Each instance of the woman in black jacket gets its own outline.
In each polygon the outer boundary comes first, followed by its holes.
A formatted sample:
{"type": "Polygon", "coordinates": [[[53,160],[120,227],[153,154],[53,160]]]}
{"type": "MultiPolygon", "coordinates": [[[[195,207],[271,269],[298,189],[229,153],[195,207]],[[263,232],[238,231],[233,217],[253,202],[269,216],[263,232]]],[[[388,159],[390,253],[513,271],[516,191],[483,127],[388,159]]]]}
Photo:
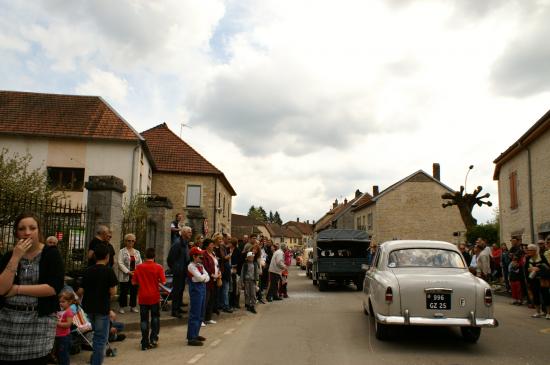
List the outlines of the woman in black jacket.
{"type": "Polygon", "coordinates": [[[23,213],[16,218],[14,225],[14,236],[18,241],[13,250],[0,259],[0,340],[0,363],[46,364],[47,355],[53,347],[57,318],[56,313],[59,309],[59,304],[57,296],[64,284],[64,266],[57,247],[46,246],[43,242],[43,238],[38,217],[32,213],[23,213]]]}

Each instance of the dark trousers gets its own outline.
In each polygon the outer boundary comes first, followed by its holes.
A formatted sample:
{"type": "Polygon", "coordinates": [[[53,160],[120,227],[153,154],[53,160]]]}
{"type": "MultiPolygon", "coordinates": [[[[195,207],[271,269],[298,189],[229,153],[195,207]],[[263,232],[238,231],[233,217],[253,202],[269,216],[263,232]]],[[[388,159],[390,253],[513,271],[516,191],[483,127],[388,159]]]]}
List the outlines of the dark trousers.
{"type": "Polygon", "coordinates": [[[57,358],[60,365],[70,365],[70,355],[71,339],[71,335],[70,335],[59,337],[55,337],[54,347],[57,358]]]}
{"type": "Polygon", "coordinates": [[[178,309],[183,306],[183,295],[185,288],[185,277],[184,273],[174,272],[173,277],[173,285],[171,294],[172,298],[172,313],[174,314],[178,313],[178,309]]]}
{"type": "Polygon", "coordinates": [[[239,277],[236,273],[232,273],[231,276],[231,287],[229,301],[231,307],[238,308],[240,305],[240,291],[238,283],[239,279],[239,277]]]}
{"type": "Polygon", "coordinates": [[[128,306],[128,293],[130,296],[130,307],[136,307],[137,299],[137,293],[138,287],[131,283],[131,278],[126,282],[120,282],[120,289],[119,304],[120,308],[124,308],[124,307],[128,306]]]}
{"type": "Polygon", "coordinates": [[[212,314],[217,304],[217,296],[218,288],[216,284],[216,282],[214,282],[209,288],[208,284],[206,288],[205,310],[204,317],[204,321],[208,321],[212,319],[212,314]]]}
{"type": "Polygon", "coordinates": [[[160,328],[160,303],[149,305],[144,305],[140,304],[140,326],[142,335],[141,346],[148,346],[150,343],[158,341],[160,328]],[[148,319],[150,314],[150,320],[148,319]]]}
{"type": "Polygon", "coordinates": [[[278,297],[279,283],[281,279],[281,275],[277,274],[278,273],[269,272],[269,288],[267,296],[268,299],[272,299],[276,297],[278,297]]]}
{"type": "Polygon", "coordinates": [[[195,283],[190,281],[188,285],[189,289],[190,303],[188,323],[187,338],[189,340],[196,339],[197,335],[198,337],[201,326],[202,318],[204,314],[203,312],[205,305],[206,289],[206,285],[203,283],[195,283]]]}

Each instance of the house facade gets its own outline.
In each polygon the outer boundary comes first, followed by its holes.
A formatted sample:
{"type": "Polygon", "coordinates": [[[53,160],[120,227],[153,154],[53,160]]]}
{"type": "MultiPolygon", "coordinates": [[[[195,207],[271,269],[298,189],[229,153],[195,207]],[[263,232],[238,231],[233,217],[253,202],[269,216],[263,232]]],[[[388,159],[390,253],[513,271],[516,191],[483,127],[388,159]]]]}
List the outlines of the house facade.
{"type": "Polygon", "coordinates": [[[313,224],[310,224],[309,221],[304,222],[300,222],[299,218],[295,221],[291,221],[287,222],[283,225],[286,229],[291,230],[300,236],[299,242],[298,246],[301,248],[312,247],[313,243],[313,224]]]}
{"type": "Polygon", "coordinates": [[[193,228],[193,232],[210,237],[214,232],[225,233],[231,233],[231,223],[232,197],[237,194],[223,173],[170,130],[167,125],[164,123],[141,133],[145,140],[155,165],[152,181],[151,193],[169,198],[173,204],[174,213],[182,212],[185,223],[193,228]]]}
{"type": "Polygon", "coordinates": [[[443,208],[441,195],[447,192],[453,192],[453,190],[439,181],[439,165],[434,164],[434,177],[420,170],[401,180],[379,193],[376,185],[373,189],[372,199],[366,199],[353,209],[355,216],[355,228],[368,231],[374,241],[380,243],[390,240],[403,239],[415,239],[438,240],[457,243],[460,238],[456,232],[465,232],[465,227],[460,216],[459,209],[455,206],[443,208]]]}
{"type": "Polygon", "coordinates": [[[256,220],[246,215],[232,214],[231,225],[231,236],[238,239],[242,239],[244,235],[256,234],[259,236],[263,236],[269,239],[271,238],[269,232],[264,223],[256,220]]]}
{"type": "Polygon", "coordinates": [[[550,111],[543,115],[532,127],[494,161],[495,169],[493,178],[498,181],[500,225],[500,236],[502,241],[506,242],[513,237],[520,239],[523,243],[533,243],[550,235],[550,111]]]}
{"type": "Polygon", "coordinates": [[[142,136],[137,132],[101,97],[92,96],[65,95],[7,91],[0,91],[0,146],[7,149],[9,154],[16,153],[23,156],[29,153],[32,157],[30,169],[40,168],[47,171],[49,181],[54,189],[64,191],[66,199],[73,204],[86,204],[88,195],[83,186],[89,176],[102,175],[113,175],[122,179],[126,188],[123,199],[142,193],[147,194],[151,189],[153,164],[142,136]]]}

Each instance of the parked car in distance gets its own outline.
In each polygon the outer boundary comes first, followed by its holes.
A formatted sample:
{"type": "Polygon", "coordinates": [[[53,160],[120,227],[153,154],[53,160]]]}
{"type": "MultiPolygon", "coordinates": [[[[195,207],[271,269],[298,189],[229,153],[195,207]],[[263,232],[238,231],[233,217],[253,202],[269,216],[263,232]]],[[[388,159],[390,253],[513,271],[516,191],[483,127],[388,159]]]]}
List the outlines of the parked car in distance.
{"type": "Polygon", "coordinates": [[[470,273],[462,256],[455,245],[446,242],[436,241],[410,240],[408,241],[389,241],[380,245],[371,266],[367,270],[364,281],[363,298],[363,309],[365,313],[374,317],[376,337],[382,341],[391,337],[391,332],[399,325],[442,326],[458,326],[466,342],[476,343],[480,336],[482,327],[498,327],[498,322],[493,316],[493,296],[489,284],[470,273]]]}
{"type": "Polygon", "coordinates": [[[302,255],[301,268],[302,270],[306,270],[307,268],[307,262],[311,255],[310,253],[312,252],[313,248],[309,247],[308,247],[304,249],[302,255]]]}

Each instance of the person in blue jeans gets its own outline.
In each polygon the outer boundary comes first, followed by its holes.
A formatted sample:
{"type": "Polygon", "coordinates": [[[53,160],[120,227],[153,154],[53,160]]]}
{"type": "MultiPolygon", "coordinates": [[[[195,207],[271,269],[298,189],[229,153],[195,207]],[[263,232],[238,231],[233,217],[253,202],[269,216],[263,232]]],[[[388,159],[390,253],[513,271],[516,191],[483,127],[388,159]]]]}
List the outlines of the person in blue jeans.
{"type": "Polygon", "coordinates": [[[188,345],[193,346],[202,346],[206,338],[199,335],[204,312],[206,293],[206,284],[210,279],[208,274],[202,263],[202,259],[204,251],[197,247],[193,247],[189,253],[192,261],[188,266],[188,284],[190,300],[190,306],[188,322],[188,328],[187,335],[188,345]]]}
{"type": "Polygon", "coordinates": [[[82,298],[82,307],[88,314],[89,320],[92,325],[93,333],[91,365],[102,365],[105,354],[105,348],[108,340],[110,325],[110,300],[115,294],[118,281],[112,268],[108,266],[109,260],[109,248],[103,244],[98,244],[94,251],[96,264],[87,268],[83,276],[82,285],[77,294],[82,298]]]}

